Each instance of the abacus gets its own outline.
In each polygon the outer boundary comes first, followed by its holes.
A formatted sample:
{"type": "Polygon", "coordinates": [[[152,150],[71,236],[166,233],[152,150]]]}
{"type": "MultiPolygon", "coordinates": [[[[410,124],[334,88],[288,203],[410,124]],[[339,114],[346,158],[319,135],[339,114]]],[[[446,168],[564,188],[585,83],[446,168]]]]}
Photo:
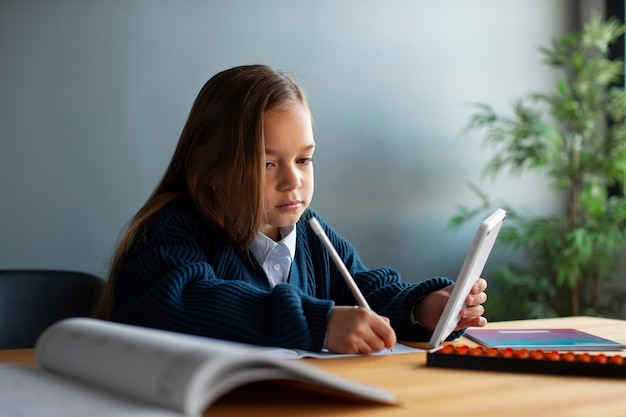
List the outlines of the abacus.
{"type": "Polygon", "coordinates": [[[569,375],[594,376],[622,378],[626,377],[626,359],[622,356],[616,355],[565,352],[506,348],[456,346],[449,344],[439,349],[427,353],[427,366],[451,368],[460,368],[481,370],[515,372],[569,375]]]}

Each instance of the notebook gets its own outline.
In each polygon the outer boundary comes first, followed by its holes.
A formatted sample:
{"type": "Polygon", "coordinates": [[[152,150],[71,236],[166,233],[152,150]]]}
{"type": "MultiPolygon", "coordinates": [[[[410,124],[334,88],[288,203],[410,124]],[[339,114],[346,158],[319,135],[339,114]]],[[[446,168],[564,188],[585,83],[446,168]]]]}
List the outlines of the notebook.
{"type": "Polygon", "coordinates": [[[579,330],[566,328],[556,329],[479,329],[473,328],[466,331],[465,336],[476,342],[488,347],[494,347],[498,348],[509,347],[516,349],[533,349],[556,350],[587,351],[608,351],[623,350],[626,346],[617,342],[590,334],[579,330]]]}

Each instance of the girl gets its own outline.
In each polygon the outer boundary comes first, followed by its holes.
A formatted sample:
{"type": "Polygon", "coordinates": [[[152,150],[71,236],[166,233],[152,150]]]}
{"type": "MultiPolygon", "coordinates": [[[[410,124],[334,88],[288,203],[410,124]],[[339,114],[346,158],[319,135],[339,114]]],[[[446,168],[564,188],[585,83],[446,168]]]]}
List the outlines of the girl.
{"type": "MultiPolygon", "coordinates": [[[[195,101],[168,169],[157,188],[129,224],[114,256],[105,291],[96,308],[95,317],[133,324],[253,344],[318,351],[324,348],[334,352],[368,354],[392,347],[396,340],[427,341],[449,296],[452,282],[444,278],[434,278],[418,284],[403,283],[396,271],[388,268],[369,269],[364,266],[354,248],[333,230],[309,207],[313,194],[313,156],[315,147],[310,110],[302,90],[289,76],[262,65],[235,67],[217,74],[206,83],[195,101]],[[356,302],[344,280],[307,222],[312,215],[318,219],[374,311],[355,307],[356,302]]],[[[484,326],[485,280],[479,279],[467,299],[457,331],[469,326],[484,326]]]]}

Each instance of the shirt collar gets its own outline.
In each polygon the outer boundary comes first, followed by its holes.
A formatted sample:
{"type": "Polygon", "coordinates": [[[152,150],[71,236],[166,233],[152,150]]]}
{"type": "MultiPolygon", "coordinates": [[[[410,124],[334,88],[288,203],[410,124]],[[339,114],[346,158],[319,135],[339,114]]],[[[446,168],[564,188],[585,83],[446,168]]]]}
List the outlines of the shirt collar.
{"type": "Polygon", "coordinates": [[[292,261],[295,255],[296,239],[296,229],[294,225],[278,229],[281,237],[280,241],[276,242],[261,232],[258,233],[255,240],[252,244],[250,249],[259,264],[263,265],[272,252],[275,247],[279,245],[282,245],[288,249],[292,261]]]}

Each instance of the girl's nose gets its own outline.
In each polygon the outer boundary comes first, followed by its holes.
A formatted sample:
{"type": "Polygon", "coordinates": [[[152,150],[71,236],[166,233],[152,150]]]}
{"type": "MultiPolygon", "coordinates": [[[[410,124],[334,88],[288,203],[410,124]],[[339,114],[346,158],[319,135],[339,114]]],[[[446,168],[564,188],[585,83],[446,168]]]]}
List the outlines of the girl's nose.
{"type": "Polygon", "coordinates": [[[288,190],[297,189],[301,184],[300,176],[298,169],[294,166],[289,165],[284,167],[281,173],[280,190],[288,190]]]}

